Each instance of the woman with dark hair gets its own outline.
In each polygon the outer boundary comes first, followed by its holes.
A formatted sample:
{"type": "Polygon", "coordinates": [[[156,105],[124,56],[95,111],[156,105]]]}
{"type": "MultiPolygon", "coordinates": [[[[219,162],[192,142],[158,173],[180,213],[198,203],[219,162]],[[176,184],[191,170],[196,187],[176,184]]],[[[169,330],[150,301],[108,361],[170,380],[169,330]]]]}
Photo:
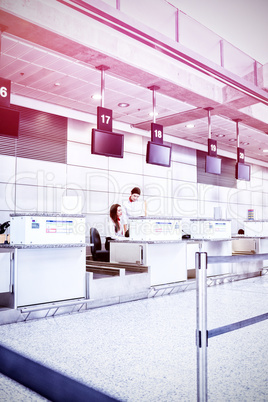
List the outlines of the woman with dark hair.
{"type": "Polygon", "coordinates": [[[117,237],[124,236],[125,233],[124,228],[124,223],[122,220],[122,208],[120,204],[113,204],[110,209],[110,215],[109,232],[111,237],[117,237]]]}

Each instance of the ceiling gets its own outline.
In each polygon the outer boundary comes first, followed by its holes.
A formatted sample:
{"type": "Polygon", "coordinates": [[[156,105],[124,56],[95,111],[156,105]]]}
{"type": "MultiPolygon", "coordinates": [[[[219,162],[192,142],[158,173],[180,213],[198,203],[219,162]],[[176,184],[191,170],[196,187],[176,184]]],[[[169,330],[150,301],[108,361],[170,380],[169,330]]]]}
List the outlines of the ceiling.
{"type": "MultiPolygon", "coordinates": [[[[95,115],[100,102],[93,99],[92,95],[101,92],[101,73],[95,66],[64,54],[10,33],[8,29],[1,35],[1,53],[0,76],[12,81],[12,94],[53,104],[95,115]]],[[[240,146],[245,149],[246,157],[268,162],[268,154],[263,153],[263,149],[268,147],[268,123],[244,112],[250,106],[257,102],[245,96],[234,102],[224,102],[220,105],[216,105],[211,112],[211,122],[212,138],[217,140],[219,150],[236,153],[236,126],[235,119],[240,119],[239,130],[240,146]]],[[[185,91],[183,96],[169,96],[160,90],[156,92],[156,109],[158,113],[156,122],[164,125],[164,133],[197,144],[207,145],[208,131],[208,113],[205,107],[214,106],[213,102],[209,103],[209,99],[202,103],[199,97],[185,91]],[[187,123],[191,123],[195,126],[190,129],[185,127],[187,123]]],[[[152,77],[144,73],[142,86],[124,71],[121,75],[108,70],[105,73],[105,107],[113,110],[113,120],[125,123],[140,129],[150,130],[150,124],[153,118],[148,115],[152,110],[152,92],[149,88],[152,84],[152,77]],[[117,106],[123,102],[129,104],[128,108],[117,106]]],[[[209,84],[216,81],[203,75],[203,80],[209,84]]],[[[222,91],[226,91],[226,86],[218,82],[217,87],[222,91]]],[[[191,71],[181,63],[181,68],[191,71]]],[[[122,63],[121,69],[125,68],[122,63]]],[[[178,86],[177,92],[181,90],[178,86]]]]}

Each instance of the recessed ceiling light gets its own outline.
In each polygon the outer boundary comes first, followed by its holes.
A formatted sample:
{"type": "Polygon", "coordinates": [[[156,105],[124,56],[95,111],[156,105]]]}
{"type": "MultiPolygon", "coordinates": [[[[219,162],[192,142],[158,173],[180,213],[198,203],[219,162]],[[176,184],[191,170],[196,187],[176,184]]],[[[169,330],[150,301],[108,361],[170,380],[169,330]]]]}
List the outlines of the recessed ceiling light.
{"type": "Polygon", "coordinates": [[[225,135],[223,134],[218,134],[215,136],[220,138],[221,137],[225,137],[225,135]]]}
{"type": "Polygon", "coordinates": [[[237,140],[235,138],[231,138],[230,140],[229,138],[229,142],[235,142],[237,140]]]}
{"type": "Polygon", "coordinates": [[[62,85],[58,82],[54,83],[54,86],[58,86],[62,85]]]}
{"type": "Polygon", "coordinates": [[[90,97],[95,100],[100,100],[102,98],[101,95],[102,94],[95,94],[90,97]]]}
{"type": "Polygon", "coordinates": [[[123,108],[131,106],[129,105],[131,104],[122,102],[118,104],[118,106],[123,108]]]}
{"type": "Polygon", "coordinates": [[[150,112],[149,114],[151,117],[156,116],[158,116],[158,112],[153,113],[155,112],[150,112]]]}
{"type": "Polygon", "coordinates": [[[196,126],[194,124],[190,123],[185,126],[187,128],[193,128],[196,126]]]}
{"type": "Polygon", "coordinates": [[[264,149],[263,151],[264,153],[268,153],[268,149],[264,149]]]}
{"type": "Polygon", "coordinates": [[[241,145],[249,145],[249,142],[240,142],[241,145]]]}

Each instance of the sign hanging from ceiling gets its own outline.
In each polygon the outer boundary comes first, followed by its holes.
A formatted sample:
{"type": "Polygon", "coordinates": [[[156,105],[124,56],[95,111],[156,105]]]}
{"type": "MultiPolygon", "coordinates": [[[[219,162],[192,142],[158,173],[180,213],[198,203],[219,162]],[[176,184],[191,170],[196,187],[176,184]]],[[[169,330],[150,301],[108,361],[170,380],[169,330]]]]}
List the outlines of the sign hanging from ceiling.
{"type": "Polygon", "coordinates": [[[108,131],[112,132],[112,110],[102,107],[97,107],[97,129],[101,130],[108,131]]]}
{"type": "Polygon", "coordinates": [[[163,144],[163,126],[159,124],[153,123],[151,123],[151,142],[153,142],[159,144],[163,144]]]}
{"type": "Polygon", "coordinates": [[[9,107],[10,107],[10,103],[11,85],[11,81],[0,77],[0,106],[9,107]]]}

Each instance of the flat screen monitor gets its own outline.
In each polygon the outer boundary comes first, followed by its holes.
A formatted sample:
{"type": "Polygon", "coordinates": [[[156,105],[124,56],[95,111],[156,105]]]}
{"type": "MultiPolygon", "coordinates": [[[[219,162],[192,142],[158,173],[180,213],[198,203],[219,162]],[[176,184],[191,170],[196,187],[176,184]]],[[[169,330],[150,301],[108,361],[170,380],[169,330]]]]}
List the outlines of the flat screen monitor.
{"type": "Polygon", "coordinates": [[[171,148],[170,146],[162,145],[149,141],[147,145],[146,162],[150,164],[160,165],[161,166],[170,167],[171,163],[171,148]]]}
{"type": "Polygon", "coordinates": [[[0,108],[0,135],[10,136],[13,137],[17,138],[19,133],[19,124],[20,112],[13,110],[5,108],[0,108]]]}
{"type": "Polygon", "coordinates": [[[91,150],[92,154],[121,158],[123,158],[124,148],[124,135],[115,133],[96,129],[92,129],[92,133],[91,150]]]}
{"type": "Polygon", "coordinates": [[[221,173],[221,159],[217,157],[213,157],[208,155],[206,155],[206,162],[205,169],[206,173],[218,174],[219,176],[221,173]]]}
{"type": "Polygon", "coordinates": [[[250,181],[250,165],[243,163],[236,162],[236,179],[250,181]]]}

